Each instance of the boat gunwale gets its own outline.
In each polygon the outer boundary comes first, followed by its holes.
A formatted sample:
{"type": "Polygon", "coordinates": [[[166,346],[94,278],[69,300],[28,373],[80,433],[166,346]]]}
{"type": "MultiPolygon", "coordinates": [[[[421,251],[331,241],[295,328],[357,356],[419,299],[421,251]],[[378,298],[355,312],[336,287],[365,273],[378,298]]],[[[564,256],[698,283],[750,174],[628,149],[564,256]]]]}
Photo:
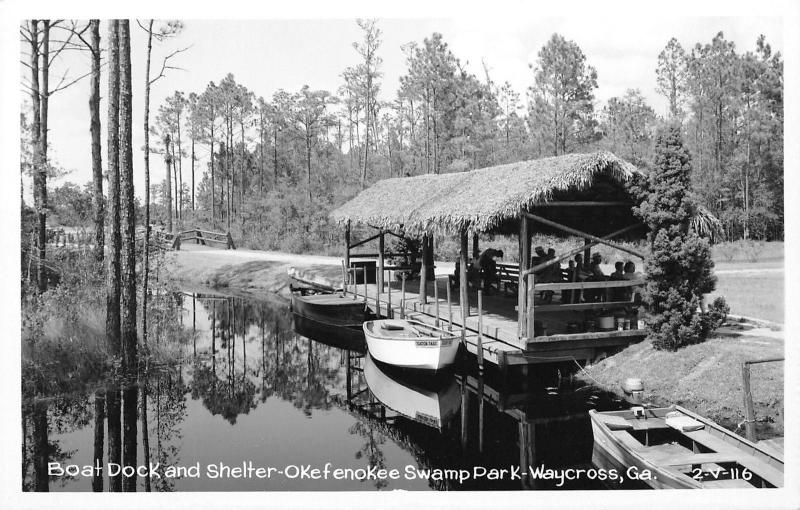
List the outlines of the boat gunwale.
{"type": "MultiPolygon", "coordinates": [[[[672,411],[678,411],[685,415],[697,420],[713,430],[712,437],[717,437],[733,448],[739,449],[736,445],[728,442],[717,434],[730,438],[754,450],[752,453],[741,449],[741,455],[752,457],[772,468],[783,473],[783,461],[782,456],[775,455],[761,448],[756,444],[727,430],[710,420],[678,405],[674,404],[668,407],[656,408],[645,408],[645,412],[650,411],[655,418],[661,418],[661,412],[665,415],[672,411]],[[756,453],[767,456],[779,462],[781,466],[775,466],[763,459],[759,459],[756,453]]],[[[609,441],[618,445],[620,449],[631,455],[638,461],[655,471],[664,472],[669,475],[682,475],[681,480],[675,480],[683,483],[684,476],[697,488],[704,488],[702,483],[676,469],[671,465],[660,465],[642,455],[640,451],[635,450],[617,440],[612,433],[612,430],[598,417],[604,415],[620,416],[624,418],[632,413],[631,409],[616,411],[598,411],[592,408],[589,412],[592,425],[597,427],[609,441]]],[[[598,446],[617,461],[623,463],[611,450],[600,444],[598,446]]],[[[768,483],[774,483],[755,470],[749,469],[754,474],[768,483]]],[[[620,431],[626,432],[636,439],[627,428],[620,431]]],[[[734,459],[737,464],[742,465],[741,459],[734,459]]],[[[693,440],[682,431],[677,432],[693,440]]],[[[703,445],[717,453],[711,446],[703,445]]],[[[643,444],[642,448],[649,448],[643,444]]]]}

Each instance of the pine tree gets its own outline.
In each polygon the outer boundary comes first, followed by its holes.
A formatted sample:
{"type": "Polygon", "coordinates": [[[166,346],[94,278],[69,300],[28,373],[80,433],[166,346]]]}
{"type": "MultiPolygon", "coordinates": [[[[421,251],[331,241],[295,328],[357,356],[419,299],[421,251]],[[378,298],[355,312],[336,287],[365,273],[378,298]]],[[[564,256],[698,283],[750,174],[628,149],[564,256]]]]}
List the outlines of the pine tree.
{"type": "MultiPolygon", "coordinates": [[[[689,228],[697,207],[693,198],[689,193],[691,177],[691,157],[684,147],[679,125],[674,124],[658,131],[654,167],[645,182],[637,187],[640,204],[634,211],[648,225],[651,256],[645,261],[648,280],[645,302],[649,305],[648,325],[650,329],[649,338],[657,349],[673,350],[686,345],[702,342],[717,324],[711,318],[712,314],[706,315],[699,312],[703,294],[713,291],[716,283],[709,243],[689,228]]],[[[725,305],[715,302],[714,310],[725,305]]]]}

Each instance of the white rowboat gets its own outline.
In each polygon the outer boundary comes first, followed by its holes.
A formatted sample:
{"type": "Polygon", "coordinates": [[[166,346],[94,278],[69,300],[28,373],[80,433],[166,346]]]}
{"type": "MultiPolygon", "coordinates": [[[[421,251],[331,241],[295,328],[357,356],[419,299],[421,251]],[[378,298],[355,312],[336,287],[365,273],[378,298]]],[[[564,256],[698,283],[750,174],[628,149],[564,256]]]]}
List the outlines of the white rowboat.
{"type": "Polygon", "coordinates": [[[390,365],[406,368],[436,370],[446,368],[454,362],[459,348],[459,337],[451,332],[416,321],[410,320],[387,320],[364,321],[363,327],[369,352],[374,359],[390,365]]]}

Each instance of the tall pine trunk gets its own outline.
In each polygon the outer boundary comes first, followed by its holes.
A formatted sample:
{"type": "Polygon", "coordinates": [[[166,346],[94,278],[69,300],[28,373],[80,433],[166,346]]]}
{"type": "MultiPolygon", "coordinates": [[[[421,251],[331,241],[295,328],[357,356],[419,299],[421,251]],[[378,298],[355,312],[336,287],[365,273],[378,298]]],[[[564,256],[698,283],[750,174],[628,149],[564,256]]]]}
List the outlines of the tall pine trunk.
{"type": "MultiPolygon", "coordinates": [[[[108,90],[108,124],[107,128],[108,166],[109,214],[111,226],[107,279],[106,334],[110,353],[115,357],[120,356],[120,252],[121,248],[119,186],[119,73],[119,22],[112,19],[109,23],[108,52],[109,83],[108,90]]],[[[122,459],[121,442],[121,424],[119,391],[112,385],[106,395],[106,404],[108,428],[108,462],[120,464],[122,459]]],[[[113,492],[121,492],[122,484],[121,476],[116,475],[109,478],[109,490],[113,492]]]]}
{"type": "Polygon", "coordinates": [[[100,43],[99,20],[94,19],[90,21],[91,43],[92,73],[91,77],[89,106],[90,112],[90,127],[92,162],[93,184],[93,202],[95,237],[95,245],[94,252],[96,261],[100,262],[104,261],[104,227],[105,217],[103,187],[103,176],[100,133],[101,126],[100,121],[100,43]]]}
{"type": "Polygon", "coordinates": [[[211,109],[210,130],[210,161],[211,183],[211,194],[212,224],[212,228],[216,228],[216,210],[215,187],[215,175],[214,152],[214,121],[215,117],[213,108],[211,109]]]}
{"type": "MultiPolygon", "coordinates": [[[[122,258],[121,331],[123,347],[123,367],[128,374],[135,374],[138,368],[138,346],[136,313],[137,309],[136,288],[135,215],[132,150],[132,96],[131,57],[129,20],[121,20],[119,32],[120,42],[120,167],[122,227],[122,258]]],[[[137,452],[138,390],[135,385],[131,385],[124,390],[123,413],[123,461],[126,466],[137,467],[137,452]]],[[[136,492],[137,475],[123,478],[123,491],[136,492]]]]}
{"type": "MultiPolygon", "coordinates": [[[[171,140],[169,134],[166,134],[164,138],[166,173],[166,202],[167,224],[167,229],[170,234],[173,230],[172,215],[172,182],[170,165],[171,163],[171,157],[170,150],[171,140]]],[[[172,162],[173,166],[174,162],[172,162]]]]}
{"type": "Polygon", "coordinates": [[[119,72],[118,21],[113,20],[109,22],[109,38],[108,45],[109,49],[108,66],[109,70],[107,143],[108,151],[108,186],[109,194],[108,203],[111,232],[109,242],[110,247],[106,280],[107,284],[106,333],[110,353],[115,357],[120,356],[120,266],[121,236],[120,231],[119,144],[119,72]]]}
{"type": "Polygon", "coordinates": [[[135,240],[135,212],[132,151],[132,101],[129,20],[120,20],[120,148],[120,192],[122,243],[121,254],[122,278],[121,301],[121,331],[124,355],[123,359],[126,369],[133,372],[137,367],[136,277],[135,268],[136,261],[135,240]]]}
{"type": "MultiPolygon", "coordinates": [[[[41,127],[41,100],[39,76],[39,21],[34,19],[30,22],[31,46],[30,66],[31,70],[31,83],[30,92],[32,108],[31,139],[33,150],[33,167],[34,205],[36,214],[35,233],[35,246],[31,247],[29,258],[40,257],[41,253],[40,237],[39,233],[46,221],[41,218],[45,210],[41,200],[41,189],[46,183],[42,182],[41,127]],[[36,253],[33,252],[36,247],[36,253]]],[[[43,267],[38,260],[36,266],[36,279],[38,291],[46,290],[46,282],[43,278],[43,267]]]]}
{"type": "Polygon", "coordinates": [[[144,118],[144,156],[145,178],[145,215],[144,222],[145,226],[144,241],[144,247],[142,305],[142,324],[143,342],[146,346],[148,337],[147,324],[147,310],[149,295],[149,262],[150,248],[149,244],[150,234],[150,166],[149,125],[150,103],[150,73],[152,49],[152,31],[154,22],[151,18],[148,23],[148,35],[146,65],[145,69],[144,118]]]}

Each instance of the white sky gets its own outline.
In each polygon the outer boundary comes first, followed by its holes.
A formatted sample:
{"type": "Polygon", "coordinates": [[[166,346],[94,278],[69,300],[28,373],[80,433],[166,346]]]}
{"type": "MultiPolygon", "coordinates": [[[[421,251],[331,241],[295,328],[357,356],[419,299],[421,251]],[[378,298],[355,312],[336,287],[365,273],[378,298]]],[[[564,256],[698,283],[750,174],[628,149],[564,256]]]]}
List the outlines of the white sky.
{"type": "MultiPolygon", "coordinates": [[[[719,30],[742,52],[754,49],[757,36],[763,32],[775,50],[783,51],[782,19],[775,17],[706,17],[661,19],[651,16],[598,19],[594,17],[537,17],[505,15],[500,11],[490,19],[475,17],[444,19],[382,19],[378,22],[383,34],[380,54],[383,59],[382,99],[392,99],[406,67],[400,45],[412,41],[420,41],[435,31],[441,32],[455,55],[468,65],[468,69],[483,78],[482,60],[486,62],[496,84],[509,80],[523,98],[533,76],[527,64],[535,62],[538,51],[555,31],[578,44],[598,73],[597,108],[601,108],[608,98],[623,94],[627,88],[639,88],[658,113],[665,113],[665,101],[655,91],[655,70],[658,54],[672,35],[688,49],[698,42],[708,43],[719,30]]],[[[186,71],[173,71],[155,84],[151,93],[151,112],[155,112],[164,99],[176,90],[201,92],[209,81],[217,82],[229,71],[237,80],[267,100],[279,88],[297,92],[303,84],[333,92],[342,84],[341,71],[359,60],[351,44],[361,37],[354,19],[322,20],[218,21],[186,21],[182,35],[154,46],[152,72],[157,74],[164,54],[188,45],[192,47],[172,61],[186,71]]],[[[88,115],[88,79],[52,96],[50,110],[51,158],[70,173],[57,183],[67,180],[83,184],[91,179],[88,115]]],[[[134,100],[134,148],[143,147],[143,94],[146,41],[144,32],[132,21],[134,100]]],[[[88,71],[88,59],[85,53],[72,53],[56,66],[55,75],[68,67],[72,76],[88,71]]],[[[135,185],[138,196],[143,194],[143,152],[135,154],[135,185]]],[[[152,182],[163,179],[163,164],[159,158],[151,159],[152,182]]],[[[105,146],[105,102],[101,106],[103,142],[105,146]]],[[[103,45],[107,35],[105,23],[100,26],[103,45]]],[[[208,148],[198,145],[199,156],[204,158],[208,148]]],[[[102,76],[103,98],[108,77],[102,76]]],[[[205,168],[202,159],[197,168],[205,168]]]]}

